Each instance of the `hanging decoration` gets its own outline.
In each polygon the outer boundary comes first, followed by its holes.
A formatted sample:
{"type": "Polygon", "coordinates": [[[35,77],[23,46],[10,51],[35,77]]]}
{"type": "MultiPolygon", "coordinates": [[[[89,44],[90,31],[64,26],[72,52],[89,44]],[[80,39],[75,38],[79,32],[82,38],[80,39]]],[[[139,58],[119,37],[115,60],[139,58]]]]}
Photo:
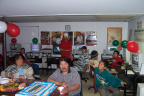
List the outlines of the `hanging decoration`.
{"type": "Polygon", "coordinates": [[[20,30],[18,26],[14,24],[10,23],[8,23],[7,26],[7,32],[10,36],[15,37],[19,35],[20,34],[20,30]]]}

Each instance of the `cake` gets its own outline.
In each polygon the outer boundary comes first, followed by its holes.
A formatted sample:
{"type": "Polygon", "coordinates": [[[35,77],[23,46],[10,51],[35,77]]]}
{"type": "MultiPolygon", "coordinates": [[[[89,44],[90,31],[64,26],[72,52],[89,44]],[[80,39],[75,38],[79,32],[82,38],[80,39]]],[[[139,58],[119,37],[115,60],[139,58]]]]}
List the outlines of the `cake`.
{"type": "Polygon", "coordinates": [[[31,96],[29,95],[36,96],[47,96],[53,92],[57,86],[52,82],[45,82],[35,81],[28,86],[23,89],[17,93],[16,94],[15,96],[31,96]]]}

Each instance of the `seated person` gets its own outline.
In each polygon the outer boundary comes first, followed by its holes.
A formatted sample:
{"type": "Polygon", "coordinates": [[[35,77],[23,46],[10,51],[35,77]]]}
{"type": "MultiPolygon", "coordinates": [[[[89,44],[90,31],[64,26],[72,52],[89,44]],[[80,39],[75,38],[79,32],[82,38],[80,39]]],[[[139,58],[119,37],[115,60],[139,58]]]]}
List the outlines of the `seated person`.
{"type": "Polygon", "coordinates": [[[104,70],[108,67],[109,63],[109,62],[105,60],[101,60],[103,61],[100,61],[99,66],[94,69],[95,78],[96,86],[97,90],[99,91],[101,96],[109,96],[110,92],[109,94],[109,90],[113,91],[112,94],[112,96],[121,96],[119,89],[116,87],[120,87],[125,85],[123,84],[127,84],[121,80],[110,73],[106,70],[104,70]]]}
{"type": "Polygon", "coordinates": [[[72,64],[74,64],[74,68],[79,72],[86,72],[87,68],[89,64],[89,53],[87,51],[87,47],[85,46],[83,46],[81,50],[82,50],[82,53],[79,57],[78,61],[77,61],[72,64]]]}
{"type": "Polygon", "coordinates": [[[112,61],[112,65],[109,67],[114,68],[115,68],[115,66],[123,64],[122,65],[124,64],[123,59],[119,57],[119,50],[118,52],[117,50],[113,52],[113,58],[107,61],[112,61]]]}
{"type": "Polygon", "coordinates": [[[76,38],[77,43],[81,43],[83,40],[83,35],[82,37],[81,32],[79,32],[77,37],[76,38]]]}
{"type": "Polygon", "coordinates": [[[69,60],[68,58],[64,56],[65,57],[61,57],[60,62],[60,68],[57,69],[47,80],[47,82],[53,82],[58,86],[65,86],[65,87],[61,92],[65,94],[66,93],[70,94],[68,95],[71,96],[80,96],[81,85],[80,81],[80,77],[77,71],[73,68],[69,66],[69,60]]]}
{"type": "Polygon", "coordinates": [[[25,55],[25,50],[26,49],[22,48],[19,50],[21,51],[20,54],[22,57],[24,61],[23,62],[27,64],[33,68],[34,73],[34,77],[39,78],[40,78],[39,73],[39,66],[37,64],[31,63],[30,64],[29,59],[28,61],[25,55]]]}
{"type": "Polygon", "coordinates": [[[89,61],[89,65],[93,66],[94,68],[97,67],[98,67],[99,63],[97,60],[98,58],[98,52],[95,50],[94,49],[91,53],[91,59],[89,61]]]}
{"type": "Polygon", "coordinates": [[[2,77],[8,77],[6,78],[10,77],[12,79],[16,78],[25,79],[34,79],[33,76],[33,71],[32,67],[28,66],[27,64],[23,63],[23,60],[20,54],[16,54],[15,56],[14,54],[14,60],[15,64],[13,65],[11,65],[5,69],[2,73],[2,77]]]}

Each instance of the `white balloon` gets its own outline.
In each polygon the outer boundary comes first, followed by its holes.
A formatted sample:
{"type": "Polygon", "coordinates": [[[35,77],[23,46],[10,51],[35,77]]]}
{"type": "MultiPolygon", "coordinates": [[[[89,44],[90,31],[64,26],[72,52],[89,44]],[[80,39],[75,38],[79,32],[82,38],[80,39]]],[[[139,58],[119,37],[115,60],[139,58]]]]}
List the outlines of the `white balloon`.
{"type": "Polygon", "coordinates": [[[60,38],[57,38],[56,41],[57,44],[60,44],[61,40],[60,38]]]}
{"type": "Polygon", "coordinates": [[[4,33],[7,29],[7,24],[5,22],[1,21],[0,22],[0,33],[4,33]]]}

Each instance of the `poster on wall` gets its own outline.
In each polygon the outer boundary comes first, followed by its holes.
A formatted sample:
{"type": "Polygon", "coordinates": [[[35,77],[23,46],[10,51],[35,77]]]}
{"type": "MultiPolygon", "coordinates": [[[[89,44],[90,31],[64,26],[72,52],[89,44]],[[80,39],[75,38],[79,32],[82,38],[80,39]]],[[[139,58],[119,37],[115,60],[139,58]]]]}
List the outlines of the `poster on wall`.
{"type": "Polygon", "coordinates": [[[140,29],[135,29],[134,32],[134,41],[140,42],[144,42],[144,29],[142,28],[140,29]]]}
{"type": "Polygon", "coordinates": [[[54,45],[58,43],[55,41],[60,40],[61,40],[61,32],[59,31],[54,31],[52,32],[51,33],[51,44],[54,45]]]}
{"type": "Polygon", "coordinates": [[[85,41],[84,43],[85,39],[85,32],[83,31],[75,31],[74,34],[74,45],[84,45],[85,41]]]}
{"type": "Polygon", "coordinates": [[[66,31],[62,32],[62,41],[64,37],[64,35],[63,37],[64,33],[68,33],[69,34],[68,41],[69,39],[72,43],[73,46],[73,31],[66,31]]]}
{"type": "Polygon", "coordinates": [[[97,32],[93,31],[87,31],[86,34],[86,45],[89,46],[96,46],[97,44],[97,32]]]}
{"type": "Polygon", "coordinates": [[[107,45],[112,45],[112,43],[114,40],[118,40],[120,44],[122,40],[122,27],[110,27],[108,28],[107,29],[107,45]]]}
{"type": "Polygon", "coordinates": [[[50,32],[48,31],[41,31],[41,44],[44,45],[50,45],[50,32]]]}

